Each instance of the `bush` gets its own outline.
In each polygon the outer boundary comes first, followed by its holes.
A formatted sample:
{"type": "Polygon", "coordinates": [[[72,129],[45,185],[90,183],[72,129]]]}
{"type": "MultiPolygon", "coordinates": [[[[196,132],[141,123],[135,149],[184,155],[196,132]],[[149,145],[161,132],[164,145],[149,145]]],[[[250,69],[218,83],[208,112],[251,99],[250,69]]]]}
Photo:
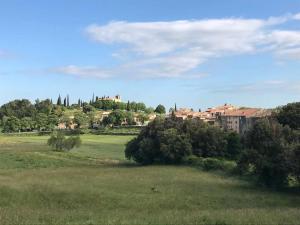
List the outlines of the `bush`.
{"type": "Polygon", "coordinates": [[[203,162],[204,158],[195,156],[196,155],[192,155],[187,157],[184,159],[184,162],[188,165],[199,167],[203,167],[203,162]]]}
{"type": "Polygon", "coordinates": [[[223,161],[215,158],[205,158],[203,161],[203,168],[206,170],[222,170],[224,169],[224,165],[223,161]]]}
{"type": "Polygon", "coordinates": [[[54,150],[59,151],[69,151],[75,147],[80,147],[81,143],[81,140],[79,136],[72,136],[68,138],[66,138],[64,133],[60,131],[59,132],[53,133],[49,139],[48,138],[47,144],[52,147],[53,147],[54,150]]]}

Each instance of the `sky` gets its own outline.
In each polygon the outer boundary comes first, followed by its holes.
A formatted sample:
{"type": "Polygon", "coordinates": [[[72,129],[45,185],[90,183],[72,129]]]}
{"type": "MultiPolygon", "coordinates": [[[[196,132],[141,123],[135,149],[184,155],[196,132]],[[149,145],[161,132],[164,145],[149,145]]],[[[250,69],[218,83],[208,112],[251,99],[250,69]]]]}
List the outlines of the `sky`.
{"type": "Polygon", "coordinates": [[[224,1],[216,0],[88,0],[0,0],[0,105],[14,99],[26,98],[31,100],[51,98],[55,101],[59,94],[63,96],[70,95],[70,100],[75,103],[80,98],[89,101],[93,94],[100,96],[113,96],[119,93],[123,100],[138,101],[154,107],[159,104],[164,104],[168,109],[176,103],[178,108],[183,107],[202,109],[228,103],[240,106],[260,107],[269,108],[300,100],[300,0],[228,0],[224,1]]]}

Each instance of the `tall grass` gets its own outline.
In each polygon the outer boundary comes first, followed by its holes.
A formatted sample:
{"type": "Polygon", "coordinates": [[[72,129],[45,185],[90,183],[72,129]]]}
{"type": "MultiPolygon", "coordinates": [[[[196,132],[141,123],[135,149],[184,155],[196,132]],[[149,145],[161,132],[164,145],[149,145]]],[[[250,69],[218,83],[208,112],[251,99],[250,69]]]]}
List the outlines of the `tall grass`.
{"type": "Polygon", "coordinates": [[[123,152],[125,143],[133,137],[127,136],[120,136],[82,135],[83,144],[80,148],[68,153],[53,152],[46,144],[47,137],[0,137],[0,224],[117,224],[237,224],[299,224],[300,218],[300,196],[296,194],[280,193],[256,187],[246,181],[242,181],[235,178],[226,177],[185,166],[154,166],[142,167],[126,161],[123,152]]]}

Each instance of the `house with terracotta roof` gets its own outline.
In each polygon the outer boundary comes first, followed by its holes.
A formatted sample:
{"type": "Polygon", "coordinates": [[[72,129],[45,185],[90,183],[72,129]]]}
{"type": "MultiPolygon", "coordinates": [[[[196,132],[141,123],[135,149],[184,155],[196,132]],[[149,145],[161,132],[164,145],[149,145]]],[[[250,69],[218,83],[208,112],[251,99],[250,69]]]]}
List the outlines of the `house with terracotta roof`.
{"type": "Polygon", "coordinates": [[[230,104],[224,104],[224,105],[212,108],[208,108],[205,112],[195,112],[190,109],[182,108],[173,113],[177,116],[175,117],[183,120],[188,119],[199,119],[212,125],[218,126],[226,130],[231,130],[241,134],[245,133],[248,129],[252,127],[256,120],[260,118],[270,116],[271,114],[271,110],[256,108],[236,107],[230,104]]]}
{"type": "Polygon", "coordinates": [[[202,112],[196,112],[190,109],[182,108],[177,111],[174,113],[177,118],[180,118],[184,120],[187,119],[199,119],[212,125],[214,125],[216,121],[219,116],[224,114],[227,112],[237,109],[235,106],[228,104],[224,104],[224,105],[213,108],[208,108],[206,111],[202,112]]]}
{"type": "Polygon", "coordinates": [[[270,116],[271,114],[271,110],[256,108],[241,108],[233,110],[227,111],[223,114],[218,117],[218,122],[221,128],[225,130],[231,130],[236,132],[240,134],[243,134],[254,125],[255,121],[261,118],[270,116]]]}

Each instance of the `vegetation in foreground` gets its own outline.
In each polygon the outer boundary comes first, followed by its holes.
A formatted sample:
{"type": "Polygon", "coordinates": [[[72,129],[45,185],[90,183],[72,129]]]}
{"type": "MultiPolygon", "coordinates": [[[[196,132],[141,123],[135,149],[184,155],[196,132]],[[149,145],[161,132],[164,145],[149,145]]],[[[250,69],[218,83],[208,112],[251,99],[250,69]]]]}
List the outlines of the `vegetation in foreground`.
{"type": "Polygon", "coordinates": [[[0,216],[1,224],[118,224],[244,224],[299,224],[300,218],[300,196],[292,193],[275,192],[257,187],[245,181],[215,173],[207,172],[189,166],[168,166],[160,165],[143,167],[134,165],[124,159],[124,145],[134,136],[84,135],[81,137],[83,142],[82,146],[69,152],[54,152],[46,144],[48,137],[44,136],[28,137],[16,137],[0,136],[0,216]]]}
{"type": "Polygon", "coordinates": [[[198,160],[200,164],[207,168],[222,168],[223,164],[218,158],[235,160],[238,165],[235,172],[242,174],[252,175],[258,183],[271,187],[279,188],[300,185],[300,134],[299,130],[300,124],[300,103],[293,103],[278,109],[271,117],[257,119],[253,126],[248,129],[247,132],[240,135],[231,131],[224,130],[219,127],[210,125],[201,120],[189,119],[183,120],[178,118],[173,114],[168,118],[157,118],[141,130],[140,134],[126,145],[125,154],[126,157],[144,165],[159,163],[160,164],[179,164],[185,161],[190,157],[194,157],[193,161],[198,160]]]}

